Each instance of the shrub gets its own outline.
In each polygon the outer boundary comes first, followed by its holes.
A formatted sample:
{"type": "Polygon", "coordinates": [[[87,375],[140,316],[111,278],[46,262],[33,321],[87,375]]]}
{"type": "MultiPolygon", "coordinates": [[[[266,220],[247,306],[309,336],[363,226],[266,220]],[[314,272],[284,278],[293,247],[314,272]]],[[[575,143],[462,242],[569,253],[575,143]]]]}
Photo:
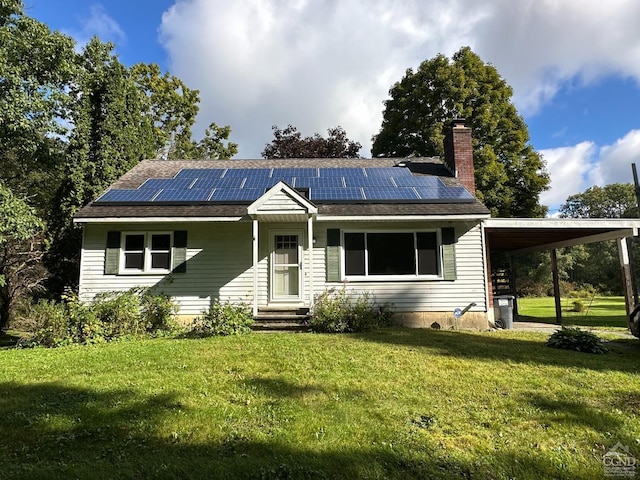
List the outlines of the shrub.
{"type": "Polygon", "coordinates": [[[43,301],[24,309],[22,325],[30,325],[32,336],[20,342],[21,346],[46,346],[50,347],[76,343],[86,344],[107,341],[123,336],[143,334],[160,331],[172,331],[176,326],[174,318],[178,307],[168,296],[152,294],[148,289],[133,289],[125,292],[110,292],[98,295],[90,305],[83,304],[75,294],[64,294],[63,302],[43,301]]]}
{"type": "Polygon", "coordinates": [[[253,317],[251,308],[246,303],[232,304],[229,302],[222,302],[215,300],[208,311],[203,312],[202,316],[196,319],[193,333],[200,335],[230,335],[250,333],[253,322],[253,317]]]}
{"type": "Polygon", "coordinates": [[[547,342],[547,346],[555,348],[573,350],[581,352],[600,354],[604,354],[608,351],[603,345],[601,339],[593,333],[573,327],[562,327],[562,329],[557,331],[551,335],[547,342]]]}
{"type": "Polygon", "coordinates": [[[389,304],[379,306],[375,301],[375,297],[367,292],[355,296],[347,293],[344,287],[338,292],[331,290],[325,291],[315,299],[313,314],[311,318],[311,327],[315,332],[336,333],[342,333],[359,332],[391,325],[393,313],[389,304]]]}
{"type": "Polygon", "coordinates": [[[80,302],[79,298],[75,295],[66,295],[62,298],[65,300],[66,311],[69,319],[71,340],[75,343],[99,343],[105,341],[104,328],[93,307],[80,302]]]}
{"type": "Polygon", "coordinates": [[[575,312],[581,312],[585,311],[585,306],[583,302],[579,300],[576,300],[572,302],[572,307],[571,305],[570,311],[575,312]]]}
{"type": "Polygon", "coordinates": [[[179,307],[169,296],[162,294],[153,294],[147,289],[142,292],[141,297],[142,310],[141,313],[145,323],[151,331],[172,331],[177,330],[178,326],[175,318],[179,307]]]}
{"type": "Polygon", "coordinates": [[[141,315],[142,307],[139,292],[135,290],[131,290],[124,292],[108,292],[97,295],[93,302],[93,308],[96,315],[103,327],[104,334],[107,339],[111,339],[125,335],[138,335],[148,330],[146,323],[141,315]]]}
{"type": "Polygon", "coordinates": [[[50,347],[65,345],[73,342],[73,336],[70,327],[69,318],[64,304],[55,302],[50,300],[42,300],[31,307],[28,314],[31,316],[35,331],[30,339],[23,339],[19,344],[23,346],[31,346],[40,345],[50,347]]]}

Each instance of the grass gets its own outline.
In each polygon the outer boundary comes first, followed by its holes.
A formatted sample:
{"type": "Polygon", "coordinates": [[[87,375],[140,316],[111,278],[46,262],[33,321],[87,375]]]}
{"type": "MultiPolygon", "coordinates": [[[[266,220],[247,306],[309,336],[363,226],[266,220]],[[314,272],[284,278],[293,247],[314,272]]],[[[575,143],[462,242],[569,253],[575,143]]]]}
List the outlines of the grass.
{"type": "Polygon", "coordinates": [[[249,478],[272,479],[360,478],[369,479],[535,478],[584,479],[603,477],[602,456],[619,441],[640,458],[640,383],[637,378],[640,344],[613,345],[608,355],[591,355],[545,347],[545,335],[510,331],[480,333],[395,329],[355,335],[277,334],[202,339],[125,341],[87,347],[0,351],[0,461],[2,478],[249,478]]]}
{"type": "MultiPolygon", "coordinates": [[[[574,325],[596,327],[617,327],[627,330],[626,312],[624,298],[620,296],[612,297],[597,297],[585,299],[565,298],[561,300],[563,323],[569,325],[574,325]],[[585,307],[585,312],[571,312],[572,303],[577,300],[581,301],[585,307]]],[[[518,298],[519,319],[523,321],[531,321],[547,323],[556,323],[554,297],[527,298],[518,298]]]]}

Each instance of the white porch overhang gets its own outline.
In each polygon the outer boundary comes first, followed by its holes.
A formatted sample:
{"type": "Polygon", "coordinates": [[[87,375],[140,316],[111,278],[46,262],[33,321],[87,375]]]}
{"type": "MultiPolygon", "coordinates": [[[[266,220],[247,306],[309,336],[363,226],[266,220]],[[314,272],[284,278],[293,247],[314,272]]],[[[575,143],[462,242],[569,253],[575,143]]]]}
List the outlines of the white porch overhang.
{"type": "Polygon", "coordinates": [[[247,208],[247,212],[252,220],[253,278],[253,315],[258,316],[259,281],[258,274],[259,250],[259,222],[278,222],[287,223],[306,222],[307,255],[308,283],[307,302],[310,308],[313,303],[313,276],[312,272],[313,266],[313,222],[318,212],[317,207],[300,193],[281,181],[276,184],[247,208]]]}

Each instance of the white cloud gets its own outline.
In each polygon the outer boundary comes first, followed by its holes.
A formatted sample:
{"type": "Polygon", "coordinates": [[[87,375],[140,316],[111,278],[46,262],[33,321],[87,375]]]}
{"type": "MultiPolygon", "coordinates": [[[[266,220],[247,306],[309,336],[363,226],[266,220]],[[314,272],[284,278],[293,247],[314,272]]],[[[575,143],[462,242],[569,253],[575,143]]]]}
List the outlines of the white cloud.
{"type": "Polygon", "coordinates": [[[248,0],[241,2],[224,2],[220,0],[179,0],[163,16],[159,34],[171,60],[170,71],[201,92],[200,130],[211,121],[232,126],[232,139],[240,144],[240,156],[256,157],[271,138],[271,125],[295,125],[303,134],[326,133],[327,128],[339,125],[344,127],[349,137],[362,143],[364,156],[369,154],[370,137],[380,129],[384,101],[391,85],[402,77],[406,68],[416,68],[420,62],[440,52],[449,55],[468,44],[486,61],[493,63],[514,89],[514,99],[522,114],[535,112],[541,104],[551,99],[565,81],[575,81],[587,83],[612,74],[640,78],[640,38],[637,27],[640,16],[640,3],[633,0],[610,0],[605,4],[580,0],[496,0],[485,2],[470,0],[395,0],[299,0],[288,2],[272,0],[248,0]]]}
{"type": "Polygon", "coordinates": [[[640,167],[640,130],[632,130],[622,138],[616,141],[613,145],[605,146],[601,148],[597,165],[590,173],[589,178],[590,183],[602,186],[613,183],[626,183],[633,182],[632,168],[630,164],[635,163],[640,167]]]}
{"type": "Polygon", "coordinates": [[[547,163],[547,169],[551,178],[550,189],[542,193],[540,199],[541,203],[550,207],[553,212],[559,205],[566,201],[567,196],[583,191],[588,181],[582,174],[589,171],[591,163],[597,150],[596,146],[590,142],[582,142],[575,146],[550,149],[540,151],[547,163]]]}
{"type": "Polygon", "coordinates": [[[632,169],[631,164],[635,163],[640,166],[640,130],[632,130],[613,144],[599,147],[592,142],[582,142],[574,146],[549,149],[541,151],[547,163],[547,167],[551,177],[551,188],[541,194],[541,203],[550,207],[550,211],[554,212],[571,195],[580,193],[595,185],[602,186],[614,183],[633,183],[632,169]]]}
{"type": "Polygon", "coordinates": [[[108,15],[102,4],[94,4],[90,7],[88,15],[78,17],[78,19],[81,25],[80,29],[71,31],[67,30],[64,32],[73,37],[76,41],[79,49],[83,48],[93,36],[97,36],[103,41],[110,41],[121,47],[126,45],[126,34],[120,26],[112,17],[108,15]]]}

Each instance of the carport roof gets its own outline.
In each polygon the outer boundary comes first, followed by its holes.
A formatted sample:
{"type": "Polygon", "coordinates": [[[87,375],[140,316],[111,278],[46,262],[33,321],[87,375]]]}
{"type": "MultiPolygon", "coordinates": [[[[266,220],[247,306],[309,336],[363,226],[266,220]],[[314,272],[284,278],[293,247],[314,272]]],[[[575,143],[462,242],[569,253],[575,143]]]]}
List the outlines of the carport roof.
{"type": "Polygon", "coordinates": [[[633,236],[637,236],[640,228],[640,219],[567,219],[545,218],[541,219],[521,218],[491,218],[483,221],[483,226],[489,249],[493,251],[540,251],[633,236]]]}

